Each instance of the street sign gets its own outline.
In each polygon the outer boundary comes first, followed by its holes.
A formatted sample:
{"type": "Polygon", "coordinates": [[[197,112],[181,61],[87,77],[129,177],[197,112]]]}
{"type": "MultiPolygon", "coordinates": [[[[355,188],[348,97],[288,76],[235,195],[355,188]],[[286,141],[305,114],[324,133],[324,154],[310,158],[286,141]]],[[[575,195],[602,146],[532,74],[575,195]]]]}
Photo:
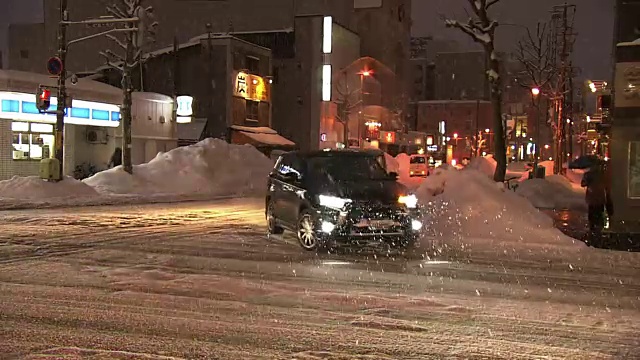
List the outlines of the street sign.
{"type": "Polygon", "coordinates": [[[58,75],[62,72],[63,68],[62,60],[60,58],[56,57],[51,57],[47,62],[47,68],[48,72],[52,75],[58,75]]]}

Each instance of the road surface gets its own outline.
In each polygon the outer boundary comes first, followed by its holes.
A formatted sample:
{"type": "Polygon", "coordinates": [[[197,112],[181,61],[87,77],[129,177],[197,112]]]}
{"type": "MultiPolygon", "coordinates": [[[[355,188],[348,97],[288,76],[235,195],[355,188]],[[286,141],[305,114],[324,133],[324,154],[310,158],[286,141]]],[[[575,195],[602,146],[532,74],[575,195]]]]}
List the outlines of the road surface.
{"type": "Polygon", "coordinates": [[[571,253],[568,259],[550,253],[543,256],[504,254],[492,255],[491,251],[466,252],[439,245],[440,240],[426,237],[418,248],[406,254],[347,253],[318,255],[301,250],[290,236],[266,239],[262,205],[259,200],[241,199],[215,202],[79,208],[0,212],[0,359],[140,359],[566,359],[640,359],[640,287],[638,258],[613,258],[611,253],[571,253]]]}

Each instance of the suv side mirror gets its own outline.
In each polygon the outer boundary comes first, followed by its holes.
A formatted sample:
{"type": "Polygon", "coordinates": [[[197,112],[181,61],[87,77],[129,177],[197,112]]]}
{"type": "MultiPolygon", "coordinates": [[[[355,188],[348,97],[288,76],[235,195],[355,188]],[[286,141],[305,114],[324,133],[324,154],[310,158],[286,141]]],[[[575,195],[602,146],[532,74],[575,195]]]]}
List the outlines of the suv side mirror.
{"type": "Polygon", "coordinates": [[[398,179],[399,175],[397,172],[389,172],[389,176],[393,178],[394,179],[398,179]]]}

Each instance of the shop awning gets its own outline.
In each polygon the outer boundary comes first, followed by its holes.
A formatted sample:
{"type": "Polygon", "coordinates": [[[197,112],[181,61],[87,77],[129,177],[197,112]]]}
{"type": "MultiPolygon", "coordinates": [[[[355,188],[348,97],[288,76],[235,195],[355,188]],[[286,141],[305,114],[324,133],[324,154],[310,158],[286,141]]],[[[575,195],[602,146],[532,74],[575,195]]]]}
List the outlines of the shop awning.
{"type": "Polygon", "coordinates": [[[294,147],[295,143],[278,134],[275,130],[267,127],[249,127],[235,125],[231,127],[234,132],[243,137],[247,140],[240,139],[236,136],[232,137],[236,143],[249,143],[255,145],[264,145],[274,147],[294,147]]]}
{"type": "Polygon", "coordinates": [[[190,123],[181,123],[177,124],[177,134],[179,140],[193,141],[198,142],[201,136],[206,125],[206,119],[195,119],[190,123]]]}

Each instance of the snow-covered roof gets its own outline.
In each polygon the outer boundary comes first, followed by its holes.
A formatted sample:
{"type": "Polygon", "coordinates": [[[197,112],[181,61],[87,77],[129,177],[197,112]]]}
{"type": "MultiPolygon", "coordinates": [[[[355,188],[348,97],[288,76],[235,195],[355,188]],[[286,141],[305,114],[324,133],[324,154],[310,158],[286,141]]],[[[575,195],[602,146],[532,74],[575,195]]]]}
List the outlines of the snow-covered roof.
{"type": "Polygon", "coordinates": [[[289,140],[278,134],[262,133],[243,132],[243,134],[259,143],[267,145],[278,145],[293,146],[296,144],[289,140]]]}
{"type": "Polygon", "coordinates": [[[193,140],[198,141],[200,138],[206,125],[206,119],[195,119],[189,123],[177,123],[177,135],[178,139],[183,140],[193,140]]]}
{"type": "Polygon", "coordinates": [[[277,134],[277,131],[274,130],[268,127],[253,127],[247,126],[233,125],[230,127],[234,130],[253,133],[272,134],[277,134]]]}
{"type": "Polygon", "coordinates": [[[232,125],[231,129],[241,132],[244,135],[257,142],[267,145],[277,145],[294,146],[295,143],[278,134],[278,132],[268,127],[253,127],[236,125],[232,125]]]}
{"type": "MultiPolygon", "coordinates": [[[[72,84],[67,80],[67,90],[70,95],[76,99],[97,102],[115,104],[121,104],[123,95],[122,89],[87,78],[79,78],[77,84],[72,84]]],[[[39,85],[50,86],[57,86],[57,78],[48,75],[14,70],[0,70],[0,91],[35,93],[39,85]]],[[[137,101],[148,101],[172,103],[173,99],[168,96],[156,93],[144,92],[133,92],[133,99],[137,101]]]]}
{"type": "Polygon", "coordinates": [[[639,38],[635,40],[630,42],[622,42],[617,44],[618,47],[633,46],[639,46],[640,44],[640,38],[639,38]]]}
{"type": "MultiPolygon", "coordinates": [[[[35,93],[39,85],[50,86],[57,86],[57,78],[48,75],[14,70],[0,70],[0,90],[7,91],[18,92],[35,93]]],[[[77,84],[73,85],[70,81],[67,81],[67,89],[69,94],[76,98],[89,101],[119,104],[122,100],[122,91],[118,88],[96,81],[84,78],[79,78],[77,84]]]]}

